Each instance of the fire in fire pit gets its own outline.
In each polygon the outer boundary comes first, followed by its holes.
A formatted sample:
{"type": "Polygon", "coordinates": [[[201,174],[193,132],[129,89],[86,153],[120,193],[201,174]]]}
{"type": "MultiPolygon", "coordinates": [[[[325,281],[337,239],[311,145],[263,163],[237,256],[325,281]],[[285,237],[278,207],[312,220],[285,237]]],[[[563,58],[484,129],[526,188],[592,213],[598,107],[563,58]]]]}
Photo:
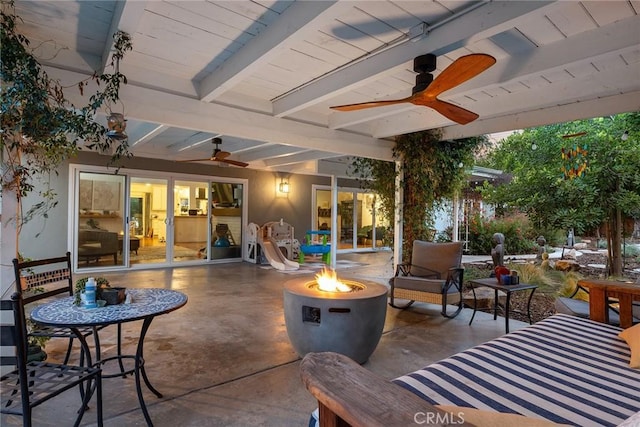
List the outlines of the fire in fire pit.
{"type": "Polygon", "coordinates": [[[386,311],[387,287],[372,282],[337,279],[334,271],[327,271],[312,280],[301,278],[288,281],[284,286],[284,300],[285,322],[290,340],[297,353],[302,356],[309,352],[332,351],[346,355],[359,363],[366,362],[375,349],[380,339],[383,329],[386,311]]]}
{"type": "Polygon", "coordinates": [[[323,269],[323,271],[315,276],[316,278],[315,282],[310,282],[312,286],[321,291],[328,292],[353,292],[361,290],[365,287],[355,282],[351,282],[345,283],[339,280],[334,270],[323,269]]]}

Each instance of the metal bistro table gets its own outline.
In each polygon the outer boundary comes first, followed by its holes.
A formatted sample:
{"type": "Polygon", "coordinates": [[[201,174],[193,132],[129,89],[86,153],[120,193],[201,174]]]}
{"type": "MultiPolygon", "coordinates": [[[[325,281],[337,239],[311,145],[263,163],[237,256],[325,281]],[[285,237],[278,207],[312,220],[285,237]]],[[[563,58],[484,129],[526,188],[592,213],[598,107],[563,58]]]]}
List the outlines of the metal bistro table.
{"type": "Polygon", "coordinates": [[[530,308],[533,295],[538,286],[536,285],[522,283],[514,285],[503,285],[498,283],[496,278],[487,278],[483,279],[469,280],[473,292],[474,300],[474,311],[469,323],[470,326],[475,316],[477,309],[477,299],[475,291],[475,287],[488,287],[494,289],[494,304],[493,311],[495,320],[497,319],[498,301],[498,291],[502,291],[506,293],[506,298],[504,311],[505,315],[505,329],[507,334],[509,331],[509,324],[510,302],[511,293],[519,291],[531,290],[528,300],[527,307],[527,314],[530,325],[532,322],[530,308]]]}
{"type": "MultiPolygon", "coordinates": [[[[113,374],[103,375],[103,378],[123,377],[127,374],[134,373],[137,394],[141,408],[148,425],[153,425],[144,401],[140,379],[141,375],[149,390],[153,392],[159,399],[163,396],[150,383],[145,370],[143,347],[145,335],[154,317],[171,312],[185,305],[187,301],[187,297],[184,293],[172,290],[151,288],[127,288],[127,294],[131,295],[132,302],[128,304],[111,305],[92,309],[87,309],[73,304],[73,297],[62,298],[36,307],[31,313],[31,319],[38,323],[50,326],[67,327],[76,332],[77,328],[84,326],[99,326],[117,324],[120,332],[120,328],[123,323],[139,320],[143,321],[135,355],[122,355],[118,347],[118,355],[102,359],[99,353],[95,365],[103,365],[109,361],[116,360],[120,363],[120,372],[113,374]],[[122,364],[122,359],[133,359],[135,363],[133,369],[125,370],[122,364]]],[[[91,358],[88,353],[87,358],[91,364],[91,358]]]]}

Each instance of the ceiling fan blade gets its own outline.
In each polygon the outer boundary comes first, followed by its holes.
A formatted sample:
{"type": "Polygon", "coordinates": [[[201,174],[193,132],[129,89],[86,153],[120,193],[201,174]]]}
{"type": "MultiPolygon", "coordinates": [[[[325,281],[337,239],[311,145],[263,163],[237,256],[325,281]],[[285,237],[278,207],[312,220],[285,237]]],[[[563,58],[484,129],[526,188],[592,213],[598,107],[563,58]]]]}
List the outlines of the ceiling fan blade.
{"type": "Polygon", "coordinates": [[[484,54],[470,54],[459,58],[441,72],[427,88],[424,92],[434,97],[443,92],[459,85],[478,75],[496,63],[496,59],[490,55],[484,54]]]}
{"type": "Polygon", "coordinates": [[[206,161],[211,161],[216,159],[212,157],[208,157],[210,158],[193,159],[183,160],[177,160],[177,162],[189,162],[206,161]]]}
{"type": "Polygon", "coordinates": [[[459,58],[444,70],[423,90],[403,99],[368,102],[335,106],[329,108],[341,111],[352,111],[388,105],[403,103],[410,103],[420,106],[426,106],[434,109],[444,116],[460,124],[466,124],[478,118],[478,114],[444,101],[437,99],[437,95],[459,85],[476,76],[495,64],[496,59],[490,55],[484,54],[470,54],[459,58]]]}
{"type": "Polygon", "coordinates": [[[214,158],[217,160],[221,160],[226,158],[232,154],[229,152],[219,150],[214,154],[214,158]]]}
{"type": "Polygon", "coordinates": [[[433,109],[442,115],[459,124],[464,125],[469,123],[477,119],[479,115],[456,105],[437,99],[430,99],[418,98],[412,102],[416,105],[422,105],[433,109]]]}
{"type": "Polygon", "coordinates": [[[228,159],[217,159],[218,161],[236,166],[242,167],[246,167],[250,164],[244,162],[228,159]]]}
{"type": "Polygon", "coordinates": [[[329,108],[341,111],[352,111],[381,106],[410,102],[411,96],[406,98],[397,100],[388,100],[367,102],[354,104],[350,104],[337,106],[332,106],[329,108]]]}

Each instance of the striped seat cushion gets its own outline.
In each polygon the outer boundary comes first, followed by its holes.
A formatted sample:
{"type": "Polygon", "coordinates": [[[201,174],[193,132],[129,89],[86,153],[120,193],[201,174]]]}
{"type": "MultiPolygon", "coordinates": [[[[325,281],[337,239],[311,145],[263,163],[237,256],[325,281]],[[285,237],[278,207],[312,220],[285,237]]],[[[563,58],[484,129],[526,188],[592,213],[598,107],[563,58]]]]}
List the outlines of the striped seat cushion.
{"type": "Polygon", "coordinates": [[[640,370],[629,368],[630,349],[618,335],[620,328],[564,314],[557,314],[542,321],[465,351],[394,380],[398,384],[433,404],[453,405],[506,413],[513,413],[560,423],[581,426],[615,426],[640,410],[640,370]]]}

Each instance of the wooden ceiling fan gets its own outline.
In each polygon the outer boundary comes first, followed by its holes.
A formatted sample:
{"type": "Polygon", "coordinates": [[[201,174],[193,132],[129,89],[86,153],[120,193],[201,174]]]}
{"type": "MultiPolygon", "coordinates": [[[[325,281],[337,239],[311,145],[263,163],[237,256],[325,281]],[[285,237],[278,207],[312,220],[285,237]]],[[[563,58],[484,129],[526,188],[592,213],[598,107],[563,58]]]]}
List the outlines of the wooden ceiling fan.
{"type": "Polygon", "coordinates": [[[179,162],[185,162],[208,161],[215,161],[228,164],[235,166],[242,167],[247,167],[248,163],[243,162],[234,160],[228,158],[231,153],[224,151],[220,150],[219,146],[222,142],[221,138],[216,137],[211,140],[215,147],[211,157],[207,158],[184,160],[179,160],[179,162]]]}
{"type": "Polygon", "coordinates": [[[344,111],[350,111],[402,103],[410,103],[431,108],[453,121],[460,124],[466,124],[477,119],[479,115],[456,105],[437,99],[438,95],[465,82],[478,75],[493,65],[497,60],[488,54],[470,54],[457,59],[434,79],[431,73],[436,67],[436,56],[431,54],[418,56],[414,60],[414,71],[418,72],[416,79],[416,84],[413,88],[412,95],[402,99],[395,100],[377,101],[343,105],[329,107],[334,110],[344,111]]]}

